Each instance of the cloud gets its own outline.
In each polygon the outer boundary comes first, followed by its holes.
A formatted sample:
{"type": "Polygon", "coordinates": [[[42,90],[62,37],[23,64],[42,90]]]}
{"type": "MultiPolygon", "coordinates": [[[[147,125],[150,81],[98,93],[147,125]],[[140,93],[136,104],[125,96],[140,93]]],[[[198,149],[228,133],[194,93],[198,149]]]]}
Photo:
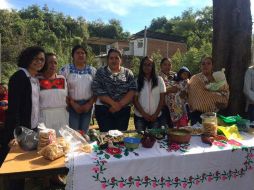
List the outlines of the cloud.
{"type": "Polygon", "coordinates": [[[150,8],[167,7],[186,6],[186,4],[190,6],[203,5],[212,5],[212,0],[202,0],[204,1],[196,0],[141,0],[126,0],[122,1],[110,0],[105,1],[99,0],[54,0],[56,1],[63,4],[67,4],[73,6],[78,7],[84,10],[92,12],[106,12],[104,11],[110,12],[117,15],[122,16],[129,14],[132,14],[131,10],[135,7],[145,7],[150,8]]]}
{"type": "Polygon", "coordinates": [[[0,0],[0,9],[11,9],[13,6],[7,1],[9,0],[0,0]]]}

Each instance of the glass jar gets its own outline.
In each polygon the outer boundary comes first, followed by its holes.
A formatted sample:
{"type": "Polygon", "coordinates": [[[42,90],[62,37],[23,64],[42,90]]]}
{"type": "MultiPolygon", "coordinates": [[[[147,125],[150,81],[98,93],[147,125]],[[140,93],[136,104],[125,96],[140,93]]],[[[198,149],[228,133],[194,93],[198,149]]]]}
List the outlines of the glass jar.
{"type": "Polygon", "coordinates": [[[208,136],[216,136],[217,134],[217,116],[215,112],[209,112],[205,113],[200,116],[202,120],[202,124],[204,129],[204,134],[208,136]]]}

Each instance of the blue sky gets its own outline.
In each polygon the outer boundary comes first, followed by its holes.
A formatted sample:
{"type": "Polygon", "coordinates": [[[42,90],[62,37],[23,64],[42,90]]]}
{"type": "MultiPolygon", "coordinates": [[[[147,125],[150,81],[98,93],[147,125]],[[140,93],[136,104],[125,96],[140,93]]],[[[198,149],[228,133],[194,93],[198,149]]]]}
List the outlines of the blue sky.
{"type": "MultiPolygon", "coordinates": [[[[165,16],[168,18],[171,18],[175,16],[180,16],[183,11],[189,8],[193,8],[193,10],[201,9],[206,6],[212,6],[212,0],[0,0],[0,9],[6,8],[10,9],[11,8],[17,9],[17,10],[28,7],[29,5],[36,4],[40,6],[47,4],[50,10],[64,13],[64,15],[69,15],[75,18],[81,16],[88,21],[93,21],[99,19],[106,23],[109,20],[113,18],[120,20],[124,31],[128,31],[132,34],[144,29],[145,26],[149,26],[153,18],[165,16]]],[[[251,0],[251,9],[254,13],[254,0],[251,0]]]]}

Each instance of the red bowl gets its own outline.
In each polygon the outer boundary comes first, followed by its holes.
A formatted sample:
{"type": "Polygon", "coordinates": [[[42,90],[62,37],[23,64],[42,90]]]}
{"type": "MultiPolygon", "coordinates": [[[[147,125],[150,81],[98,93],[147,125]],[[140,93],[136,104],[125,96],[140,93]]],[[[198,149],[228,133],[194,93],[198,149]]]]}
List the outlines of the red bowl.
{"type": "Polygon", "coordinates": [[[144,136],[141,140],[142,146],[146,148],[152,148],[154,144],[156,141],[156,139],[152,136],[144,136]]]}

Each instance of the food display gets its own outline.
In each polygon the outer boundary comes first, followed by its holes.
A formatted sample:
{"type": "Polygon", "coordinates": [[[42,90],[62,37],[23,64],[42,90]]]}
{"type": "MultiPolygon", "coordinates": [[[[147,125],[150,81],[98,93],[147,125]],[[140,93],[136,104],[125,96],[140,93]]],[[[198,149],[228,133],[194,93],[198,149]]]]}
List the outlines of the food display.
{"type": "Polygon", "coordinates": [[[168,136],[169,144],[175,143],[180,144],[185,144],[189,143],[189,142],[191,138],[191,132],[187,130],[183,129],[169,129],[168,132],[168,136]]]}
{"type": "Polygon", "coordinates": [[[215,112],[209,112],[205,113],[200,116],[202,119],[202,123],[204,130],[203,134],[205,134],[207,136],[213,136],[213,137],[217,135],[217,117],[215,112]]]}
{"type": "Polygon", "coordinates": [[[165,129],[155,128],[153,129],[148,129],[148,133],[150,134],[155,138],[159,140],[166,138],[165,137],[166,132],[165,129]]]}
{"type": "Polygon", "coordinates": [[[39,132],[39,138],[38,145],[37,149],[40,150],[44,147],[54,142],[56,142],[56,133],[54,129],[46,129],[48,128],[41,130],[39,132]]]}
{"type": "Polygon", "coordinates": [[[206,122],[208,123],[203,123],[204,132],[202,133],[208,136],[213,136],[214,138],[217,134],[217,125],[213,123],[210,123],[206,122]]]}
{"type": "Polygon", "coordinates": [[[44,157],[45,158],[52,161],[65,155],[64,148],[57,143],[52,143],[41,149],[38,153],[44,157]]]}
{"type": "Polygon", "coordinates": [[[204,130],[203,127],[199,127],[189,126],[187,127],[183,127],[180,129],[184,129],[191,132],[191,135],[199,135],[203,134],[204,130]]]}
{"type": "Polygon", "coordinates": [[[92,153],[93,149],[92,145],[88,144],[82,144],[84,145],[80,146],[79,150],[86,153],[92,153]]]}

